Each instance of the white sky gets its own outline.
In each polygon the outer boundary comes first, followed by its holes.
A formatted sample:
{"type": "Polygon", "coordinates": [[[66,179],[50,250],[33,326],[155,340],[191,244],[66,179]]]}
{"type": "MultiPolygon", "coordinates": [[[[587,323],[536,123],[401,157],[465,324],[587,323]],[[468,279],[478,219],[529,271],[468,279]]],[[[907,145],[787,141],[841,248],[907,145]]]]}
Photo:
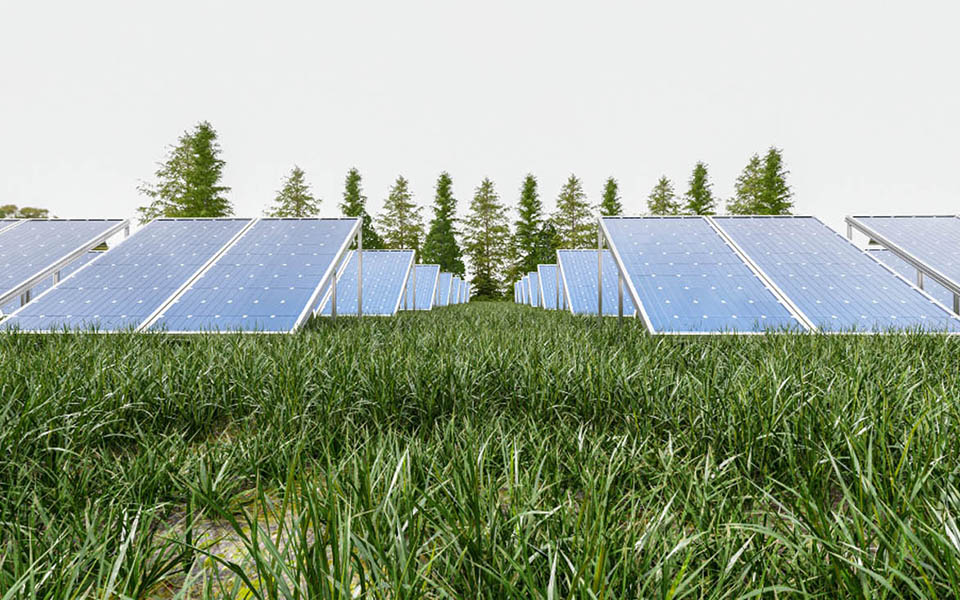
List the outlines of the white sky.
{"type": "Polygon", "coordinates": [[[537,174],[548,209],[569,172],[581,176],[594,203],[608,174],[619,178],[628,214],[639,213],[658,176],[666,173],[682,191],[695,161],[707,161],[716,193],[726,199],[749,156],[773,144],[784,148],[798,213],[818,215],[839,230],[843,215],[857,213],[959,213],[960,66],[960,5],[956,2],[655,2],[358,2],[264,3],[259,10],[227,2],[165,2],[3,2],[0,18],[0,203],[46,206],[60,217],[131,217],[142,200],[135,191],[181,132],[206,118],[219,132],[227,165],[225,180],[239,216],[260,215],[294,162],[303,167],[328,216],[336,215],[346,170],[360,167],[373,214],[377,212],[392,180],[400,173],[410,179],[419,204],[429,206],[437,173],[450,171],[462,212],[481,177],[491,176],[505,200],[514,203],[524,173],[537,174]]]}

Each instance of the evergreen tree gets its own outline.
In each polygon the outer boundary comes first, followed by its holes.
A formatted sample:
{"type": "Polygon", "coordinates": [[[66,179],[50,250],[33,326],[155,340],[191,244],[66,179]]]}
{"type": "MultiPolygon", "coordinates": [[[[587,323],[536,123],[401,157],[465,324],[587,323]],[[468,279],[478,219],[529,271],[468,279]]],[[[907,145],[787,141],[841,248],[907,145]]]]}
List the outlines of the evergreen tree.
{"type": "Polygon", "coordinates": [[[756,214],[759,208],[762,182],[762,165],[758,155],[754,154],[737,179],[735,185],[734,197],[728,202],[727,211],[731,214],[745,215],[756,214]]]}
{"type": "Polygon", "coordinates": [[[300,167],[294,166],[289,175],[285,178],[283,186],[274,200],[272,208],[265,213],[270,217],[287,218],[302,218],[315,217],[319,212],[319,200],[313,197],[305,180],[305,173],[300,167]]]}
{"type": "Polygon", "coordinates": [[[770,147],[763,161],[761,193],[759,198],[757,214],[772,215],[784,215],[791,214],[793,193],[785,179],[789,173],[786,169],[784,164],[781,150],[775,147],[770,147]]]}
{"type": "Polygon", "coordinates": [[[458,232],[456,228],[456,200],[453,195],[452,188],[452,179],[447,172],[443,172],[438,177],[435,188],[435,197],[433,211],[434,215],[432,220],[423,246],[422,259],[423,263],[439,264],[442,271],[449,272],[463,277],[466,273],[462,259],[462,252],[456,238],[458,232]]]}
{"type": "Polygon", "coordinates": [[[142,224],[158,217],[221,217],[233,215],[233,207],[225,195],[231,188],[220,185],[225,162],[220,157],[221,150],[216,132],[207,121],[198,124],[192,131],[184,132],[173,147],[169,150],[167,158],[155,173],[156,182],[152,184],[142,184],[138,190],[152,200],[150,204],[137,208],[142,224]]]}
{"type": "Polygon", "coordinates": [[[362,191],[362,177],[357,168],[351,168],[346,175],[343,199],[339,206],[343,215],[347,217],[362,217],[362,236],[364,249],[379,249],[383,248],[382,240],[374,228],[371,216],[367,212],[365,206],[367,198],[362,191]]]}
{"type": "Polygon", "coordinates": [[[406,179],[402,176],[398,176],[384,203],[383,211],[379,218],[379,225],[385,247],[396,249],[413,249],[419,254],[420,245],[423,237],[423,224],[421,214],[422,209],[415,204],[406,179]]]}
{"type": "Polygon", "coordinates": [[[622,214],[623,210],[621,200],[619,193],[619,184],[615,178],[609,177],[605,183],[601,202],[598,207],[599,211],[602,216],[618,216],[622,214]]]}
{"type": "Polygon", "coordinates": [[[661,176],[649,196],[647,204],[649,214],[661,216],[665,215],[677,215],[680,211],[680,206],[676,199],[672,183],[666,176],[661,176]]]}
{"type": "Polygon", "coordinates": [[[532,174],[527,174],[522,182],[518,207],[518,218],[515,224],[513,239],[514,260],[508,278],[511,282],[536,269],[542,254],[542,229],[544,225],[542,213],[542,204],[538,191],[538,183],[536,177],[532,174]]]}
{"type": "Polygon", "coordinates": [[[567,181],[562,188],[557,200],[557,209],[552,218],[553,224],[556,229],[559,243],[567,248],[581,248],[590,247],[596,243],[596,225],[593,220],[588,202],[580,181],[576,176],[571,174],[567,181]]]}
{"type": "Polygon", "coordinates": [[[503,293],[505,271],[508,266],[510,230],[506,209],[501,202],[492,181],[486,177],[477,188],[470,206],[470,213],[465,223],[465,251],[470,260],[473,276],[471,282],[473,286],[473,296],[479,298],[500,298],[503,293]]]}
{"type": "Polygon", "coordinates": [[[708,179],[707,165],[702,162],[697,162],[689,182],[689,188],[685,198],[685,204],[684,209],[687,214],[702,215],[710,215],[715,214],[715,200],[711,189],[712,185],[708,179]]]}

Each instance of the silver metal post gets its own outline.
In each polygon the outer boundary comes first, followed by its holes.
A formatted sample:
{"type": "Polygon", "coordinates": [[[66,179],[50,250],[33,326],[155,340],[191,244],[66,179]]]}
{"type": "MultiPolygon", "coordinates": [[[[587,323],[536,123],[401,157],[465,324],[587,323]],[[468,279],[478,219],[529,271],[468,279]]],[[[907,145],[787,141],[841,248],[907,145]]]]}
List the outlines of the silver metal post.
{"type": "Polygon", "coordinates": [[[598,233],[597,237],[598,243],[598,285],[597,312],[598,316],[602,316],[602,290],[603,278],[602,274],[603,260],[603,235],[598,221],[598,233]]]}
{"type": "Polygon", "coordinates": [[[923,272],[918,269],[917,271],[916,282],[917,280],[917,285],[921,290],[924,289],[924,276],[923,272]]]}
{"type": "Polygon", "coordinates": [[[358,235],[358,303],[357,316],[359,317],[363,315],[362,306],[362,291],[363,287],[362,268],[363,263],[362,259],[363,255],[363,248],[362,244],[363,240],[362,231],[362,216],[361,219],[361,226],[358,235]]]}
{"type": "Polygon", "coordinates": [[[954,313],[959,314],[960,314],[960,294],[954,294],[953,299],[953,309],[954,313]]]}
{"type": "Polygon", "coordinates": [[[331,317],[336,320],[337,312],[337,286],[338,284],[337,271],[336,267],[333,272],[332,286],[331,295],[331,317]]]}
{"type": "Polygon", "coordinates": [[[853,240],[853,228],[851,224],[849,223],[848,222],[846,227],[847,233],[847,239],[851,241],[853,240]]]}
{"type": "Polygon", "coordinates": [[[618,324],[622,325],[623,319],[623,278],[622,273],[620,273],[618,268],[618,324]]]}
{"type": "Polygon", "coordinates": [[[31,290],[26,290],[28,291],[23,292],[20,297],[20,305],[22,306],[30,302],[31,298],[31,290]]]}
{"type": "Polygon", "coordinates": [[[417,310],[416,297],[417,286],[416,283],[416,278],[417,266],[415,261],[412,268],[413,270],[413,292],[412,294],[413,310],[417,310]]]}
{"type": "Polygon", "coordinates": [[[61,279],[61,270],[60,272],[59,270],[54,272],[52,280],[53,280],[53,285],[55,285],[59,283],[61,279]]]}
{"type": "Polygon", "coordinates": [[[559,264],[555,268],[555,286],[556,294],[555,309],[559,311],[560,309],[560,287],[559,264]]]}

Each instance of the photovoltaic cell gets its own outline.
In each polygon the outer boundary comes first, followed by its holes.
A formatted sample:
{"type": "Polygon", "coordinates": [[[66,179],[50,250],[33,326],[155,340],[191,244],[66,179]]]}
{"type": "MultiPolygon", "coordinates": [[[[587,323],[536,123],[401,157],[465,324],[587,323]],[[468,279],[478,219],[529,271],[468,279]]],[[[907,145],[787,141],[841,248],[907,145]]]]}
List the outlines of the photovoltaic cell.
{"type": "Polygon", "coordinates": [[[533,271],[528,273],[528,301],[531,306],[539,307],[541,306],[539,292],[539,278],[537,272],[533,271]]]}
{"type": "Polygon", "coordinates": [[[241,331],[291,332],[306,320],[318,298],[320,285],[332,275],[334,262],[345,252],[358,226],[358,219],[283,219],[265,218],[259,220],[167,307],[151,326],[150,330],[170,332],[241,331]]]}
{"type": "MultiPolygon", "coordinates": [[[[86,252],[79,258],[60,269],[60,276],[62,280],[75,271],[100,255],[102,252],[86,252]]],[[[38,284],[31,288],[31,296],[36,297],[53,286],[53,275],[41,280],[38,284]]],[[[0,314],[9,314],[21,307],[19,298],[9,301],[0,314]]]]}
{"type": "Polygon", "coordinates": [[[711,226],[703,217],[658,217],[614,218],[602,218],[612,250],[622,263],[629,283],[653,333],[692,333],[757,332],[780,328],[796,329],[803,326],[791,312],[711,226]]]}
{"type": "MultiPolygon", "coordinates": [[[[588,315],[597,315],[597,301],[598,267],[597,250],[558,250],[558,262],[561,279],[561,303],[565,310],[570,310],[573,314],[588,315]]],[[[618,273],[615,261],[609,250],[604,250],[603,263],[603,297],[602,308],[604,316],[618,316],[618,273]]],[[[625,282],[624,289],[624,316],[633,316],[636,310],[625,282]]]]}
{"type": "Polygon", "coordinates": [[[25,221],[0,233],[0,294],[1,302],[6,302],[10,294],[37,276],[49,271],[72,256],[81,257],[83,252],[92,248],[123,226],[123,220],[55,220],[38,219],[25,221]]]}
{"type": "MultiPolygon", "coordinates": [[[[906,279],[915,281],[917,269],[890,251],[882,248],[871,248],[867,250],[867,254],[886,265],[906,279]]],[[[923,287],[924,291],[949,309],[952,305],[953,299],[953,293],[937,283],[932,278],[925,278],[923,287]]]]}
{"type": "Polygon", "coordinates": [[[447,306],[449,303],[450,294],[452,286],[453,274],[446,272],[441,272],[438,278],[437,290],[437,294],[435,302],[435,306],[447,306]]]}
{"type": "Polygon", "coordinates": [[[538,265],[539,293],[543,300],[542,304],[546,309],[555,310],[557,309],[559,295],[557,285],[557,265],[545,264],[538,265]]]}
{"type": "MultiPolygon", "coordinates": [[[[413,265],[414,254],[413,250],[364,250],[363,255],[363,316],[393,316],[402,306],[404,287],[413,265]]],[[[358,269],[357,252],[351,251],[338,276],[337,285],[337,315],[357,315],[357,273],[358,269]]],[[[327,316],[332,315],[332,298],[328,295],[324,300],[320,314],[327,316]]]]}
{"type": "Polygon", "coordinates": [[[451,290],[450,301],[451,305],[460,303],[460,295],[461,291],[462,279],[458,276],[454,276],[451,290]]]}
{"type": "Polygon", "coordinates": [[[107,251],[13,314],[0,327],[34,331],[95,328],[101,331],[116,331],[138,327],[192,278],[245,227],[251,223],[249,219],[161,219],[152,222],[116,246],[107,251]]]}
{"type": "Polygon", "coordinates": [[[407,283],[406,306],[409,309],[414,309],[414,299],[416,302],[415,310],[431,310],[434,303],[433,299],[436,295],[437,283],[440,271],[439,265],[421,264],[417,264],[415,269],[416,289],[416,294],[413,293],[414,288],[413,279],[413,275],[407,283]]]}
{"type": "Polygon", "coordinates": [[[952,216],[858,216],[851,219],[856,223],[877,234],[874,239],[885,246],[894,245],[924,265],[937,272],[954,284],[960,286],[960,218],[952,216]]]}
{"type": "Polygon", "coordinates": [[[844,238],[813,217],[716,217],[715,221],[761,270],[799,309],[816,327],[824,331],[877,331],[913,329],[959,331],[960,322],[914,287],[871,258],[844,238]]]}

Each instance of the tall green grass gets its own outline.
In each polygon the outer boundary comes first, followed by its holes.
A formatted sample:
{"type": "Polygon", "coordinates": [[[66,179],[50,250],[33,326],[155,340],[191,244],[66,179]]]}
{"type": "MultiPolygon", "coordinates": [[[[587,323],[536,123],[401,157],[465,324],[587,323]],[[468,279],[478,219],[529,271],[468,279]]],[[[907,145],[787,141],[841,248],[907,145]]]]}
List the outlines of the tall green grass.
{"type": "Polygon", "coordinates": [[[462,598],[529,598],[960,597],[960,385],[958,341],[938,336],[848,336],[786,335],[688,338],[646,336],[637,322],[580,318],[503,304],[476,303],[390,319],[319,321],[298,335],[165,337],[154,335],[2,335],[0,348],[0,598],[462,598]]]}

